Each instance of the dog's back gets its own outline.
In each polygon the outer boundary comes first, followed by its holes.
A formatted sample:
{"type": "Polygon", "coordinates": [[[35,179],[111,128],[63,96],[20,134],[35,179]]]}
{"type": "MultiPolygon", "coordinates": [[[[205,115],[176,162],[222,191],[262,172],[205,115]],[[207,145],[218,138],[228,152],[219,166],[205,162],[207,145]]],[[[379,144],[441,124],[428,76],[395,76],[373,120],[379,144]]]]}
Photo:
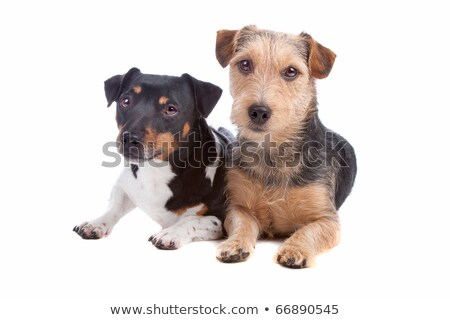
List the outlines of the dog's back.
{"type": "MultiPolygon", "coordinates": [[[[346,199],[350,193],[353,187],[356,176],[357,170],[357,164],[356,157],[354,149],[350,143],[344,138],[338,134],[332,131],[332,141],[338,141],[339,144],[342,144],[342,148],[337,151],[338,156],[336,161],[343,161],[339,163],[339,168],[338,173],[336,179],[335,200],[336,208],[339,209],[346,199]]],[[[332,150],[335,144],[329,146],[332,150]]]]}
{"type": "Polygon", "coordinates": [[[332,183],[332,187],[334,195],[333,199],[338,210],[351,192],[356,177],[357,169],[356,155],[353,147],[346,139],[339,134],[329,129],[322,124],[316,111],[307,122],[306,128],[301,139],[311,146],[301,148],[303,155],[302,157],[304,166],[293,179],[298,184],[313,183],[320,180],[324,183],[332,183]]]}

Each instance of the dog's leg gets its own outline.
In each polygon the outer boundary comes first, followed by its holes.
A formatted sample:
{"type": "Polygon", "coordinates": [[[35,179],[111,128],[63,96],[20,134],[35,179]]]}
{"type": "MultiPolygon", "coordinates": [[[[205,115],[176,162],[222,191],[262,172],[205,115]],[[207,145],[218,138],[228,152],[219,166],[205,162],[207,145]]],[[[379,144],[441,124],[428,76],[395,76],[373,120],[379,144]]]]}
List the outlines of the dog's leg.
{"type": "Polygon", "coordinates": [[[99,239],[105,237],[110,234],[116,223],[126,214],[136,207],[130,200],[121,187],[116,184],[112,189],[108,207],[105,213],[100,217],[91,221],[83,223],[74,227],[73,231],[85,239],[99,239]]]}
{"type": "Polygon", "coordinates": [[[197,216],[190,216],[183,218],[173,225],[160,231],[160,232],[150,237],[149,241],[153,243],[158,249],[172,250],[180,248],[180,247],[193,241],[212,240],[216,240],[223,237],[222,223],[216,216],[197,216]]]}
{"type": "Polygon", "coordinates": [[[276,261],[281,265],[291,268],[303,268],[313,266],[315,256],[333,247],[338,244],[340,236],[340,226],[337,215],[333,213],[334,217],[325,217],[304,226],[299,229],[289,238],[288,238],[280,248],[275,256],[276,261]]]}
{"type": "Polygon", "coordinates": [[[218,247],[216,256],[219,261],[226,262],[237,262],[245,260],[253,253],[260,230],[259,226],[256,220],[250,215],[235,209],[230,211],[227,215],[224,224],[225,229],[228,235],[228,239],[219,245],[218,247]]]}

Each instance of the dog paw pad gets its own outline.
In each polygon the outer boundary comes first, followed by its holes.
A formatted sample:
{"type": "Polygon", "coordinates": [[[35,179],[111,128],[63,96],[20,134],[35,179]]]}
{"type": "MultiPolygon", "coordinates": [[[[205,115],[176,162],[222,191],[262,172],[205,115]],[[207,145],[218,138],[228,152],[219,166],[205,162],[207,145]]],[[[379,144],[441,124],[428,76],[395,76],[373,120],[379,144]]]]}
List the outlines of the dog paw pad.
{"type": "Polygon", "coordinates": [[[308,260],[300,251],[300,250],[295,247],[291,246],[282,246],[278,251],[276,255],[276,261],[281,265],[288,268],[300,269],[309,267],[308,260]]]}
{"type": "Polygon", "coordinates": [[[95,239],[99,239],[104,237],[108,235],[108,228],[106,224],[104,223],[96,224],[98,223],[90,223],[86,222],[81,224],[74,227],[73,230],[77,234],[84,239],[92,240],[95,239]]]}
{"type": "Polygon", "coordinates": [[[229,263],[237,262],[246,260],[250,255],[253,250],[252,246],[240,241],[234,240],[227,240],[218,247],[216,256],[218,260],[222,262],[229,263]]]}
{"type": "Polygon", "coordinates": [[[176,234],[172,234],[169,232],[164,232],[164,231],[157,234],[153,235],[149,238],[149,242],[150,242],[157,248],[163,250],[175,250],[179,248],[183,245],[183,241],[185,241],[181,236],[176,234]]]}

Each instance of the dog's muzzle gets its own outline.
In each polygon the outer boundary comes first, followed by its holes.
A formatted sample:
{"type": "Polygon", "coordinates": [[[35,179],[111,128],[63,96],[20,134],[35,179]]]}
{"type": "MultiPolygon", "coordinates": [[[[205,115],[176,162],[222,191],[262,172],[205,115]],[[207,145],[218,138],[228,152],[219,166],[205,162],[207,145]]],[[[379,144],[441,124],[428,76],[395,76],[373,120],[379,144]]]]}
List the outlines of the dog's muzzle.
{"type": "Polygon", "coordinates": [[[266,106],[262,105],[256,105],[256,104],[249,107],[248,111],[248,115],[249,117],[251,122],[249,127],[254,131],[262,131],[264,130],[264,126],[270,118],[272,114],[272,112],[270,108],[266,106]]]}
{"type": "Polygon", "coordinates": [[[122,134],[121,141],[121,145],[119,151],[122,151],[124,157],[129,158],[139,159],[144,157],[144,147],[142,143],[140,138],[136,135],[131,133],[127,131],[122,134]]]}
{"type": "Polygon", "coordinates": [[[261,105],[252,105],[248,110],[248,114],[252,122],[253,123],[257,125],[262,125],[266,123],[270,118],[272,114],[272,113],[271,109],[265,106],[261,105]]]}
{"type": "Polygon", "coordinates": [[[122,134],[120,147],[119,148],[119,153],[122,153],[124,157],[133,160],[150,160],[159,156],[162,154],[162,150],[155,150],[153,143],[148,143],[148,145],[144,144],[139,136],[127,131],[122,134]]]}

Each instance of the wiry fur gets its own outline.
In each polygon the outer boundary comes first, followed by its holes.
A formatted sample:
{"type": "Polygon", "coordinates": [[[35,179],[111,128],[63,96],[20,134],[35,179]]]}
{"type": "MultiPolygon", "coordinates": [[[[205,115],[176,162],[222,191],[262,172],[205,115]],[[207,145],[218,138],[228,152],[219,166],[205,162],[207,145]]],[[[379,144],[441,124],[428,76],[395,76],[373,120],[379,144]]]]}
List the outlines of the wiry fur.
{"type": "Polygon", "coordinates": [[[216,54],[219,63],[224,67],[230,64],[230,90],[233,100],[231,119],[239,129],[238,139],[240,148],[235,149],[233,168],[227,172],[227,187],[229,208],[224,225],[230,238],[218,247],[217,258],[225,263],[245,260],[253,250],[258,236],[288,238],[275,256],[276,261],[287,267],[300,268],[312,265],[316,255],[336,245],[339,241],[340,228],[337,210],[350,192],[356,173],[356,161],[353,149],[345,139],[324,127],[318,117],[315,80],[326,77],[331,70],[335,57],[335,53],[321,45],[306,33],[295,35],[258,29],[252,25],[239,30],[220,30],[217,35],[216,54]],[[255,105],[263,105],[271,110],[271,118],[256,130],[252,126],[248,110],[255,105]],[[290,66],[298,70],[299,74],[294,80],[282,75],[290,66]],[[239,63],[244,60],[251,61],[252,72],[243,72],[239,67],[239,63]],[[344,141],[343,148],[333,148],[338,141],[344,141]]]}

